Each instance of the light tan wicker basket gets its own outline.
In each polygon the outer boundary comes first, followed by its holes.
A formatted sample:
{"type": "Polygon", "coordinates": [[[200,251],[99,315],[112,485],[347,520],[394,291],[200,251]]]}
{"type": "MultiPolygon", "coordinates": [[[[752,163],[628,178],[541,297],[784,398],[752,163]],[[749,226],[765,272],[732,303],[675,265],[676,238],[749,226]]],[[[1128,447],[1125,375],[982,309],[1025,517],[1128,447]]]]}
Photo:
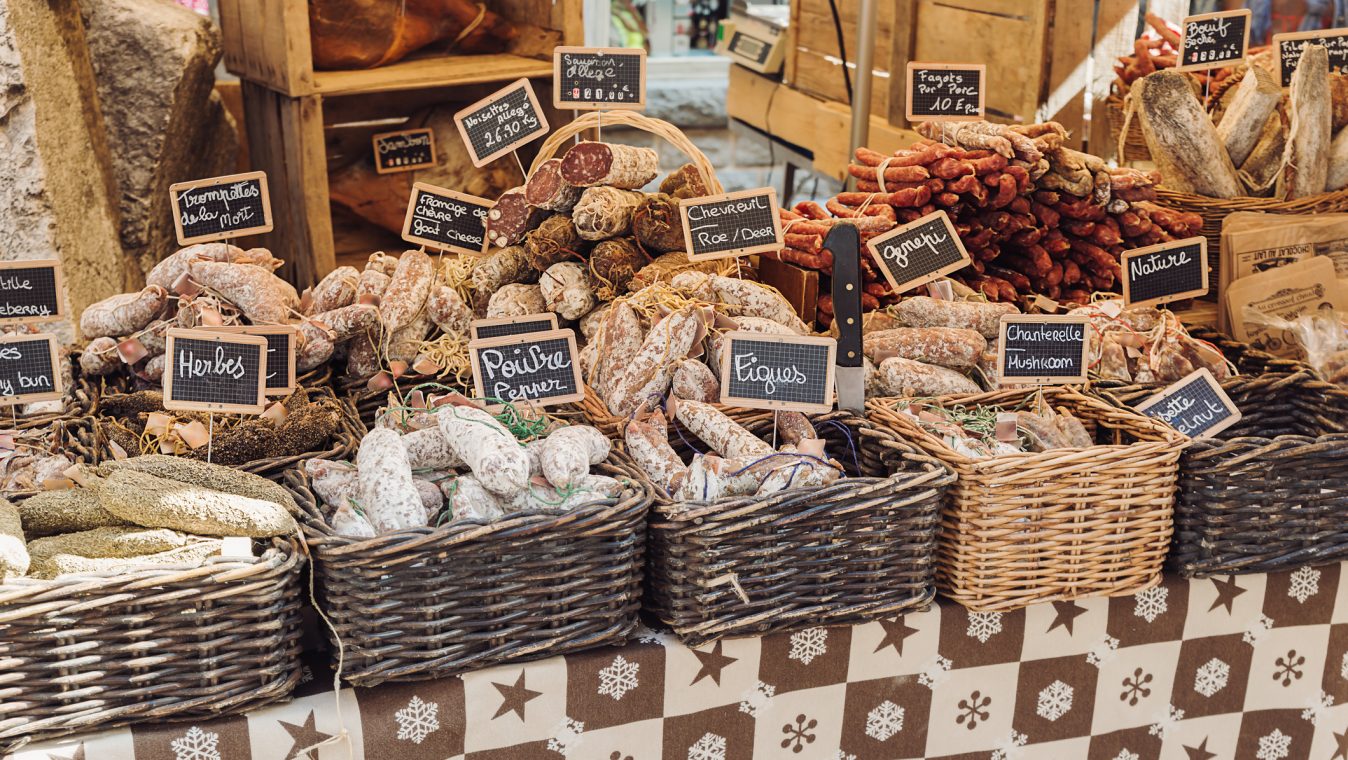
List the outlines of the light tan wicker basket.
{"type": "Polygon", "coordinates": [[[575,138],[586,130],[610,127],[629,127],[641,130],[661,138],[680,150],[694,165],[702,176],[709,193],[718,194],[723,193],[723,187],[715,175],[715,171],[710,161],[679,128],[667,122],[629,111],[605,112],[591,111],[558,128],[545,139],[530,167],[529,176],[533,175],[544,162],[555,157],[575,138]]]}

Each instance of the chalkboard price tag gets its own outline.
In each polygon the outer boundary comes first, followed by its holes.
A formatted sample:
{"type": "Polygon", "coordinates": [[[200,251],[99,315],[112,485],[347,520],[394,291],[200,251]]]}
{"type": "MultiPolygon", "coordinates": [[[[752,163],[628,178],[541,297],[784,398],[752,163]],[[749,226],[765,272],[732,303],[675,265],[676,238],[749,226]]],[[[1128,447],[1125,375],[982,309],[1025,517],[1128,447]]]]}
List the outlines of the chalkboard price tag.
{"type": "Polygon", "coordinates": [[[0,336],[0,407],[63,398],[63,386],[59,370],[59,346],[56,336],[49,334],[25,334],[21,335],[0,336]]]}
{"type": "Polygon", "coordinates": [[[867,241],[867,246],[894,291],[900,294],[969,265],[972,260],[945,210],[939,210],[867,241]]]}
{"type": "Polygon", "coordinates": [[[449,190],[424,183],[414,183],[401,235],[404,240],[434,248],[475,255],[483,254],[486,247],[485,220],[488,212],[495,204],[490,200],[449,190]]]}
{"type": "Polygon", "coordinates": [[[61,264],[57,259],[0,262],[0,324],[45,322],[64,319],[63,278],[61,264]]]}
{"type": "Polygon", "coordinates": [[[1088,368],[1088,322],[1085,316],[1016,314],[1003,316],[1000,322],[997,352],[997,368],[1001,385],[1056,384],[1086,381],[1088,368]]]}
{"type": "Polygon", "coordinates": [[[697,261],[735,257],[761,252],[782,250],[783,238],[776,193],[772,188],[760,188],[719,195],[680,200],[680,210],[689,260],[697,261]]]}
{"type": "Polygon", "coordinates": [[[214,330],[194,330],[173,328],[166,332],[166,352],[169,362],[163,377],[164,409],[259,414],[265,409],[268,342],[265,336],[225,333],[214,330]]]}
{"type": "Polygon", "coordinates": [[[530,333],[548,332],[559,330],[556,313],[544,313],[513,317],[475,320],[470,323],[470,341],[486,340],[530,333]]]}
{"type": "Polygon", "coordinates": [[[1157,305],[1206,294],[1209,289],[1209,275],[1206,237],[1198,237],[1169,242],[1124,252],[1119,259],[1124,274],[1122,286],[1125,305],[1157,305]]]}
{"type": "Polygon", "coordinates": [[[529,142],[547,132],[549,127],[531,83],[527,78],[522,78],[491,95],[461,110],[454,115],[454,119],[475,167],[481,167],[529,142]]]}
{"type": "Polygon", "coordinates": [[[1197,370],[1148,399],[1136,407],[1137,411],[1167,423],[1181,433],[1193,438],[1201,438],[1214,435],[1238,422],[1242,417],[1242,413],[1213,377],[1207,367],[1197,370]]]}
{"type": "Polygon", "coordinates": [[[639,110],[645,106],[646,86],[646,51],[642,48],[608,48],[558,47],[554,49],[553,104],[557,109],[589,110],[639,110]]]}
{"type": "MultiPolygon", "coordinates": [[[[468,347],[476,393],[479,397],[507,403],[530,403],[536,406],[546,406],[577,401],[584,397],[584,393],[574,330],[565,329],[546,332],[524,334],[471,342],[468,347]]],[[[488,409],[500,408],[501,403],[492,403],[488,409]]]]}
{"type": "Polygon", "coordinates": [[[1321,45],[1327,48],[1330,73],[1348,68],[1348,27],[1335,29],[1277,34],[1272,38],[1278,61],[1279,80],[1283,88],[1289,87],[1303,49],[1307,45],[1321,45]]]}
{"type": "Polygon", "coordinates": [[[1182,22],[1181,64],[1176,70],[1201,70],[1226,67],[1240,62],[1246,57],[1250,31],[1251,10],[1247,9],[1210,13],[1186,17],[1182,22]]]}
{"type": "Polygon", "coordinates": [[[267,342],[267,371],[264,391],[267,396],[285,396],[294,391],[297,386],[296,374],[297,330],[293,325],[248,325],[210,328],[214,332],[263,336],[267,342]]]}
{"type": "Polygon", "coordinates": [[[273,229],[266,173],[258,171],[172,184],[170,191],[176,233],[180,246],[268,232],[273,229]]]}
{"type": "Polygon", "coordinates": [[[984,119],[986,90],[986,65],[908,62],[906,70],[907,74],[906,116],[909,121],[975,121],[984,119]]]}
{"type": "Polygon", "coordinates": [[[743,331],[725,333],[721,361],[721,403],[740,407],[820,413],[830,411],[834,403],[835,363],[837,344],[836,339],[824,337],[772,335],[743,331]]]}
{"type": "Polygon", "coordinates": [[[376,134],[372,138],[376,171],[380,174],[404,172],[432,166],[436,163],[434,132],[429,127],[376,134]]]}

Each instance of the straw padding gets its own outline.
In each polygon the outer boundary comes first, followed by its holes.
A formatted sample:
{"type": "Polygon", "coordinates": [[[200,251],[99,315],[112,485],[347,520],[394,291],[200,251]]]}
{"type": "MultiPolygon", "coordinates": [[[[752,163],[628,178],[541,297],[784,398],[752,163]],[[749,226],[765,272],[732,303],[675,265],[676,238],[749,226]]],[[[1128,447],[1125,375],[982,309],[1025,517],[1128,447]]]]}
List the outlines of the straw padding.
{"type": "Polygon", "coordinates": [[[587,130],[609,127],[630,127],[644,131],[661,138],[675,147],[691,161],[699,171],[710,194],[715,195],[724,192],[722,185],[716,177],[713,165],[701,150],[677,127],[667,122],[630,111],[591,111],[558,128],[545,139],[529,169],[530,177],[546,161],[565,152],[564,146],[569,147],[573,138],[587,130]]]}
{"type": "Polygon", "coordinates": [[[118,574],[106,573],[63,576],[55,580],[12,579],[0,585],[0,754],[29,741],[135,723],[209,719],[244,712],[288,697],[300,676],[300,608],[302,556],[292,538],[277,538],[266,544],[261,556],[252,559],[216,558],[197,568],[153,568],[118,574]]]}
{"type": "Polygon", "coordinates": [[[345,647],[342,677],[351,684],[368,687],[385,681],[433,679],[505,662],[539,658],[620,642],[636,626],[645,543],[645,521],[651,498],[647,482],[625,456],[616,452],[594,471],[626,481],[631,487],[617,498],[595,501],[562,514],[516,512],[489,523],[461,520],[444,526],[409,529],[361,540],[335,535],[302,470],[289,471],[285,481],[301,507],[304,533],[313,557],[320,602],[345,647]]]}
{"type": "MultiPolygon", "coordinates": [[[[707,502],[676,502],[658,486],[649,529],[651,546],[646,608],[687,643],[694,646],[719,638],[869,620],[927,606],[933,597],[933,557],[939,506],[955,475],[939,461],[906,444],[884,426],[844,411],[811,417],[816,432],[827,441],[827,454],[844,466],[848,476],[823,487],[796,487],[767,496],[730,497],[707,502]]],[[[764,440],[773,439],[773,412],[741,410],[740,423],[764,440]]]]}
{"type": "MultiPolygon", "coordinates": [[[[909,402],[897,399],[874,399],[868,402],[869,414],[952,467],[959,476],[943,514],[939,537],[937,583],[942,592],[974,611],[1003,611],[1038,603],[1091,596],[1131,594],[1157,584],[1172,533],[1178,459],[1185,439],[1165,424],[1067,388],[1044,388],[1044,399],[1054,408],[1067,411],[1095,429],[1096,440],[1106,442],[1092,447],[999,455],[976,460],[959,453],[896,409],[909,402]]],[[[997,406],[1009,410],[1031,406],[1035,390],[1011,389],[934,400],[939,406],[997,406]]]]}

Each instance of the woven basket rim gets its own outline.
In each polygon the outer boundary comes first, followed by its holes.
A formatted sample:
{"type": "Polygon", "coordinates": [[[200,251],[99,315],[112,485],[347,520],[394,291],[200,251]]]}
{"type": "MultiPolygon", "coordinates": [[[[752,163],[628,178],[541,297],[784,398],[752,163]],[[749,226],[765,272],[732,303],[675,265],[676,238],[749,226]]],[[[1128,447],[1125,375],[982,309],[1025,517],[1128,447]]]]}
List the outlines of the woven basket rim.
{"type": "Polygon", "coordinates": [[[1321,206],[1327,204],[1348,205],[1348,188],[1326,192],[1294,200],[1248,196],[1240,196],[1225,199],[1193,194],[1168,188],[1161,184],[1156,187],[1157,203],[1164,205],[1168,203],[1177,204],[1194,209],[1200,213],[1223,214],[1239,211],[1265,211],[1291,213],[1313,213],[1322,211],[1321,206]]]}
{"type": "Polygon", "coordinates": [[[632,111],[590,111],[557,128],[546,138],[530,166],[529,176],[533,175],[544,162],[555,157],[560,147],[586,129],[602,127],[606,120],[609,126],[622,126],[635,128],[649,133],[665,140],[689,158],[701,174],[710,194],[715,195],[723,193],[724,189],[716,175],[714,166],[706,156],[684,133],[680,128],[668,122],[632,111]]]}

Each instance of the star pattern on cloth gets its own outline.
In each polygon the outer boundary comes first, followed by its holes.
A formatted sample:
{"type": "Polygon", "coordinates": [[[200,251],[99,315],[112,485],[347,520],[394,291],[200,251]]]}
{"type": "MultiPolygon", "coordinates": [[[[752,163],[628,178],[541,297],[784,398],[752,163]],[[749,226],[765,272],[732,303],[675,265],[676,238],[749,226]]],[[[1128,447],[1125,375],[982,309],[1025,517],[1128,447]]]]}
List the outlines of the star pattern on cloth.
{"type": "Polygon", "coordinates": [[[900,616],[890,620],[881,619],[877,621],[884,629],[885,635],[873,652],[879,652],[887,646],[892,646],[898,655],[902,656],[904,641],[910,636],[918,632],[918,629],[906,625],[904,616],[900,616]]]}
{"type": "Polygon", "coordinates": [[[73,755],[67,758],[49,754],[48,757],[52,760],[86,760],[85,744],[81,742],[75,751],[73,755]]]}
{"type": "Polygon", "coordinates": [[[723,642],[718,640],[710,651],[705,652],[695,649],[691,650],[700,662],[700,668],[694,679],[690,682],[690,686],[697,683],[704,678],[709,677],[719,686],[722,671],[739,659],[723,655],[723,642]]]}
{"type": "Polygon", "coordinates": [[[1247,589],[1238,586],[1233,575],[1228,575],[1227,580],[1223,581],[1215,577],[1211,579],[1217,595],[1209,609],[1209,612],[1216,610],[1219,606],[1223,606],[1230,615],[1233,611],[1233,604],[1236,598],[1245,593],[1247,589]]]}
{"type": "Polygon", "coordinates": [[[303,724],[295,724],[278,720],[278,722],[287,732],[291,736],[293,743],[285,756],[286,760],[295,760],[300,757],[300,752],[305,749],[327,740],[334,736],[316,730],[316,720],[314,711],[310,710],[303,724]]]}
{"type": "Polygon", "coordinates": [[[1074,622],[1076,618],[1085,613],[1088,609],[1071,600],[1054,601],[1055,618],[1045,633],[1050,632],[1061,626],[1068,632],[1069,636],[1074,635],[1074,622]]]}
{"type": "Polygon", "coordinates": [[[525,720],[525,711],[527,703],[542,695],[542,692],[529,689],[525,686],[525,672],[522,668],[517,679],[513,685],[491,682],[502,697],[502,703],[493,716],[493,720],[502,716],[508,712],[515,712],[521,721],[525,720]]]}
{"type": "Polygon", "coordinates": [[[1186,745],[1181,745],[1187,754],[1189,760],[1212,760],[1218,756],[1215,753],[1209,752],[1206,747],[1208,740],[1206,736],[1202,743],[1197,747],[1190,747],[1186,745]]]}
{"type": "Polygon", "coordinates": [[[1336,752],[1329,760],[1337,760],[1340,758],[1348,759],[1348,728],[1342,733],[1332,732],[1336,742],[1336,752]]]}

